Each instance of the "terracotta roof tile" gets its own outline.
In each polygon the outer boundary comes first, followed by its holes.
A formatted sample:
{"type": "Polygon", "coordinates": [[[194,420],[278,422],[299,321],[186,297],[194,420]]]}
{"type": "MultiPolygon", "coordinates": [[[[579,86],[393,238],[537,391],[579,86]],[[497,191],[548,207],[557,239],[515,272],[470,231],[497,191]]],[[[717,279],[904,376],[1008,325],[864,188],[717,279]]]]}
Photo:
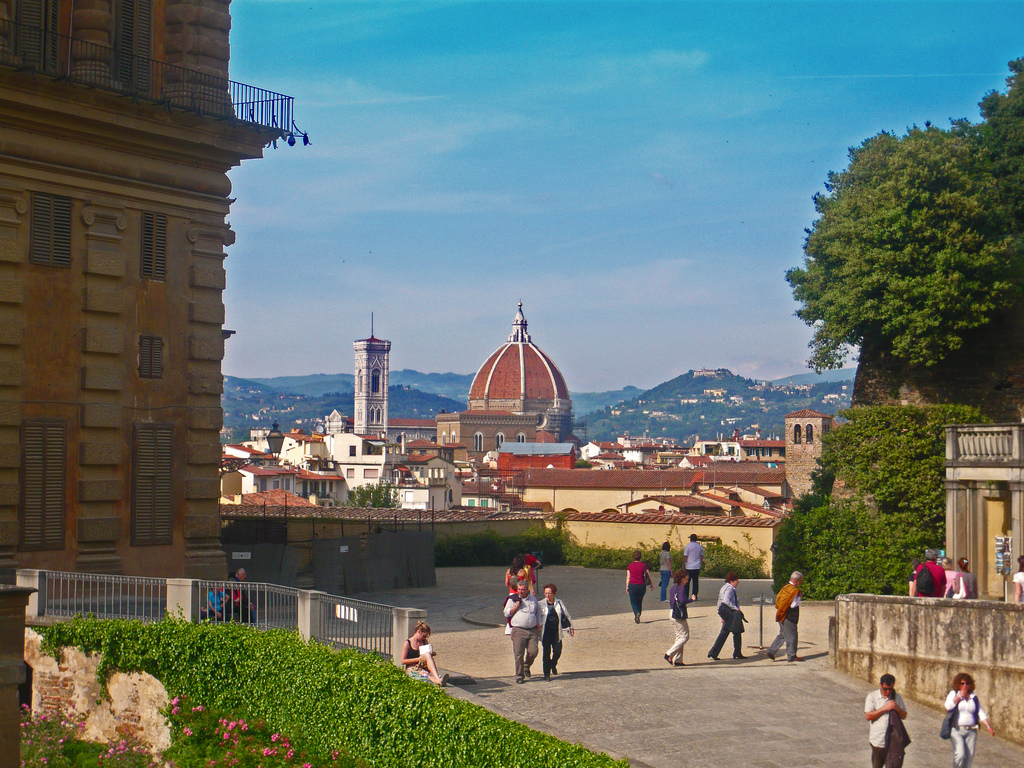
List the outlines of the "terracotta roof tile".
{"type": "Polygon", "coordinates": [[[786,414],[784,418],[821,418],[830,419],[834,417],[809,409],[803,409],[798,411],[786,414]]]}
{"type": "Polygon", "coordinates": [[[763,464],[754,462],[730,463],[717,462],[717,466],[707,469],[626,470],[552,469],[528,468],[524,470],[524,485],[528,487],[634,488],[641,489],[689,488],[693,483],[731,483],[746,482],[780,484],[785,480],[785,468],[770,468],[763,464]]]}
{"type": "Polygon", "coordinates": [[[641,515],[626,513],[613,513],[609,512],[595,513],[569,512],[560,514],[570,521],[673,525],[698,525],[707,526],[775,528],[783,521],[769,518],[759,518],[674,514],[645,513],[641,515]]]}
{"type": "Polygon", "coordinates": [[[305,508],[317,506],[302,497],[287,491],[276,489],[266,491],[241,495],[241,503],[237,505],[221,505],[231,507],[248,506],[278,506],[292,508],[305,508]]]}

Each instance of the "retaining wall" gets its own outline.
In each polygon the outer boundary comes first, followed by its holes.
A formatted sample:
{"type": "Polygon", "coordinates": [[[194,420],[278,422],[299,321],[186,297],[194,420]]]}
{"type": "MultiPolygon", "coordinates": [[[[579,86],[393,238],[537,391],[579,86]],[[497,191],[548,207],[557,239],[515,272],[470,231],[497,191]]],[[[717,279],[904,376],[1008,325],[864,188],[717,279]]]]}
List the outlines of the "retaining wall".
{"type": "Polygon", "coordinates": [[[1024,672],[1024,605],[980,600],[951,600],[856,594],[836,598],[836,622],[830,649],[833,663],[839,671],[875,684],[883,673],[895,675],[897,691],[922,703],[941,708],[955,674],[966,671],[977,681],[976,691],[998,735],[1024,746],[1024,672]]]}

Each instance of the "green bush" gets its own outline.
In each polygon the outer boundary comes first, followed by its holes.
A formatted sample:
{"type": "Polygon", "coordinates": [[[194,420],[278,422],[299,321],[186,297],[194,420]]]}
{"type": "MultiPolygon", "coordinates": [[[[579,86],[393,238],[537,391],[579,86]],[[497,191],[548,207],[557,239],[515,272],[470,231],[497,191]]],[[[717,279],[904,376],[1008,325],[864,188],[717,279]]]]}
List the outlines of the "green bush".
{"type": "MultiPolygon", "coordinates": [[[[633,559],[634,550],[640,549],[642,560],[654,571],[659,569],[660,543],[639,544],[634,547],[615,548],[603,546],[585,546],[572,542],[567,545],[565,553],[565,564],[594,568],[620,569],[624,570],[633,559]]],[[[716,543],[705,543],[705,561],[701,576],[712,578],[723,578],[729,571],[733,571],[742,579],[758,579],[767,578],[763,552],[757,554],[716,543]]],[[[677,570],[683,567],[682,550],[672,550],[673,569],[677,570]]]]}
{"type": "Polygon", "coordinates": [[[945,538],[945,424],[985,422],[978,409],[957,405],[928,406],[876,406],[855,408],[842,413],[849,420],[824,436],[820,471],[814,474],[812,491],[796,501],[792,515],[778,529],[776,538],[775,585],[781,587],[794,569],[804,573],[803,591],[810,599],[831,599],[842,593],[906,594],[911,559],[922,558],[924,548],[942,548],[945,538]]]}
{"type": "MultiPolygon", "coordinates": [[[[511,536],[501,535],[493,531],[458,536],[439,540],[435,548],[435,562],[438,567],[481,566],[508,566],[514,556],[528,551],[543,553],[542,562],[551,565],[568,565],[592,568],[623,569],[632,561],[634,550],[640,549],[644,560],[652,570],[658,570],[661,542],[641,543],[635,546],[618,548],[603,546],[581,545],[558,524],[555,528],[533,529],[511,536]]],[[[705,543],[706,557],[702,574],[709,577],[723,577],[732,570],[742,579],[767,578],[764,551],[755,552],[750,544],[747,552],[718,543],[705,543]]],[[[674,569],[682,568],[682,551],[672,551],[674,569]]]]}
{"type": "Polygon", "coordinates": [[[540,552],[542,563],[550,565],[564,564],[564,549],[566,542],[564,531],[556,525],[556,528],[532,528],[515,535],[501,535],[491,530],[480,533],[460,535],[448,538],[439,538],[435,546],[435,563],[437,567],[509,566],[513,558],[526,552],[540,552]]]}
{"type": "Polygon", "coordinates": [[[512,722],[476,705],[450,697],[443,690],[408,678],[388,660],[350,650],[336,651],[317,643],[305,643],[294,631],[258,631],[242,625],[195,624],[172,618],[152,624],[130,621],[100,621],[80,618],[38,630],[44,637],[44,651],[55,655],[66,646],[101,654],[99,673],[104,680],[115,670],[148,672],[161,681],[171,696],[263,722],[275,730],[292,735],[296,749],[327,761],[333,751],[344,750],[374,766],[427,765],[440,768],[453,768],[473,765],[587,768],[591,766],[627,766],[626,760],[619,762],[512,722]]]}

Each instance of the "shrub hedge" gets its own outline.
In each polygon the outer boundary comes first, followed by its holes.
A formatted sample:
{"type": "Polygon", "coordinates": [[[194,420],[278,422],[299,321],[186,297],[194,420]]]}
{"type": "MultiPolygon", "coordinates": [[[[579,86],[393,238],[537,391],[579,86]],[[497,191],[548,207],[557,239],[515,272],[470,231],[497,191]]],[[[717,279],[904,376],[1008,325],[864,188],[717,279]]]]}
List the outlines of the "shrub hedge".
{"type": "Polygon", "coordinates": [[[297,747],[326,761],[333,750],[343,749],[375,766],[429,765],[444,768],[480,765],[537,768],[541,766],[582,768],[629,765],[515,723],[473,704],[450,697],[441,689],[408,678],[388,660],[350,650],[336,651],[317,643],[306,643],[293,631],[260,631],[241,625],[194,624],[174,617],[152,624],[124,620],[104,621],[80,618],[38,630],[44,639],[43,650],[56,656],[64,646],[102,654],[99,673],[104,681],[115,670],[148,672],[162,682],[170,695],[266,722],[271,727],[294,735],[297,747]]]}
{"type": "MultiPolygon", "coordinates": [[[[438,540],[435,550],[435,562],[438,567],[479,566],[508,566],[514,556],[528,551],[543,553],[542,562],[549,565],[570,565],[594,568],[623,569],[632,561],[634,549],[641,549],[643,559],[654,570],[658,569],[661,542],[641,543],[634,547],[582,546],[561,527],[531,530],[515,535],[500,535],[493,531],[462,535],[438,540]]],[[[764,551],[755,552],[751,546],[745,551],[717,543],[705,543],[706,557],[702,575],[719,579],[732,570],[742,579],[767,578],[764,551]]],[[[682,568],[682,549],[672,551],[674,568],[682,568]]]]}

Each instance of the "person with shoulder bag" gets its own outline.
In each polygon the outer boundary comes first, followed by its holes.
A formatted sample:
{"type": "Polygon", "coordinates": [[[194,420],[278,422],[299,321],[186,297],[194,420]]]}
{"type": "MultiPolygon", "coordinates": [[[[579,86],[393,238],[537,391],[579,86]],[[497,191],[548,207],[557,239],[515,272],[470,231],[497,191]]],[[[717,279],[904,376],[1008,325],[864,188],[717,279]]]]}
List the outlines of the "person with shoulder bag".
{"type": "Polygon", "coordinates": [[[687,606],[687,585],[689,577],[685,570],[681,569],[673,574],[674,585],[669,589],[669,601],[671,609],[671,619],[675,627],[675,641],[663,658],[672,666],[685,666],[683,660],[683,649],[689,638],[687,606]]]}
{"type": "Polygon", "coordinates": [[[572,622],[572,618],[561,599],[556,598],[557,588],[555,584],[550,583],[544,586],[544,600],[540,602],[540,625],[542,629],[542,664],[545,681],[550,681],[550,676],[558,674],[557,667],[562,651],[562,630],[567,629],[570,637],[574,637],[575,633],[572,622]]]}
{"type": "Polygon", "coordinates": [[[974,757],[979,726],[983,725],[990,735],[994,737],[995,733],[988,720],[988,716],[974,692],[976,683],[968,673],[959,673],[954,677],[951,690],[946,698],[944,706],[948,713],[941,727],[940,736],[951,741],[953,749],[953,768],[970,768],[974,757]]]}
{"type": "Polygon", "coordinates": [[[744,617],[739,607],[736,590],[739,580],[737,575],[730,571],[727,575],[719,594],[717,610],[722,621],[722,628],[712,648],[708,653],[708,657],[716,661],[729,635],[733,635],[734,650],[733,658],[740,659],[746,658],[742,652],[742,638],[744,617]]]}
{"type": "Polygon", "coordinates": [[[633,560],[627,567],[626,589],[629,597],[635,623],[639,624],[642,611],[643,598],[649,586],[652,586],[652,582],[647,564],[642,561],[642,552],[634,549],[633,560]]]}

